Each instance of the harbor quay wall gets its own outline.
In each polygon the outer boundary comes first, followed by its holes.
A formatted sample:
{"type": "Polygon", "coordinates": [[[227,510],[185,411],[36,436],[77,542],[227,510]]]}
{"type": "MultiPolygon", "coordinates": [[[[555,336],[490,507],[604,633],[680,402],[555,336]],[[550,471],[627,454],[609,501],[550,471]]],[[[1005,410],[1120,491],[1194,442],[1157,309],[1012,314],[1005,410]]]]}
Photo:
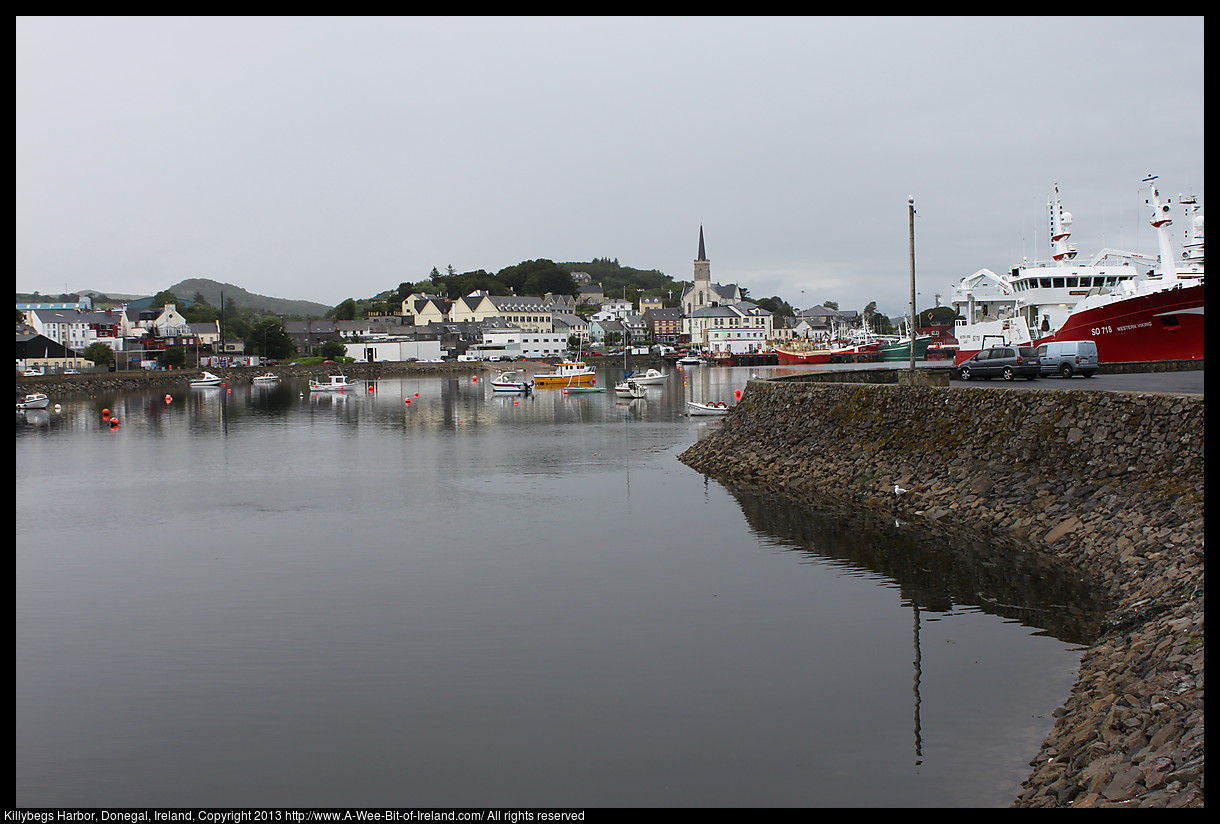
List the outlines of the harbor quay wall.
{"type": "Polygon", "coordinates": [[[873,509],[945,536],[965,535],[1044,554],[1080,572],[1110,605],[1099,635],[1082,656],[1078,676],[1012,805],[1018,807],[1203,807],[1204,740],[1204,398],[1200,396],[1056,390],[1030,392],[1007,388],[752,380],[724,423],[679,456],[685,464],[714,478],[779,491],[813,505],[873,509]]]}

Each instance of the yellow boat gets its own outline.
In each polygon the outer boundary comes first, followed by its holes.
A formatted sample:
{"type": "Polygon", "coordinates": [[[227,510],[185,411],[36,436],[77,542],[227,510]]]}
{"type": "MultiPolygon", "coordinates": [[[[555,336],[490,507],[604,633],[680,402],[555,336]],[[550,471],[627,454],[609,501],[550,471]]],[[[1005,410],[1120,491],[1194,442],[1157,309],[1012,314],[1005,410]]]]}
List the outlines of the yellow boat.
{"type": "Polygon", "coordinates": [[[552,372],[533,375],[534,388],[564,388],[582,386],[592,386],[596,384],[596,370],[588,366],[582,361],[572,361],[564,360],[552,372]]]}

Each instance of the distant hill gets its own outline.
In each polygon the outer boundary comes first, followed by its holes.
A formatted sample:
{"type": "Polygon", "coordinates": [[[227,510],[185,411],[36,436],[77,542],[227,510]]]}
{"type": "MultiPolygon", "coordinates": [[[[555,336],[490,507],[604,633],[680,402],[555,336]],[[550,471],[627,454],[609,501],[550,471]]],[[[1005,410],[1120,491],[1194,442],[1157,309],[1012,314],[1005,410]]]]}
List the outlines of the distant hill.
{"type": "MultiPolygon", "coordinates": [[[[193,300],[197,294],[202,295],[207,302],[217,307],[221,306],[221,292],[226,303],[231,299],[238,308],[256,310],[278,315],[323,317],[334,307],[310,301],[270,297],[251,293],[240,287],[207,279],[194,278],[183,280],[167,289],[184,300],[193,300]]],[[[59,295],[32,293],[16,293],[16,303],[51,302],[67,302],[77,300],[81,296],[89,296],[95,299],[95,305],[119,305],[151,296],[85,289],[78,292],[59,295]]]]}
{"type": "Polygon", "coordinates": [[[187,300],[193,299],[196,294],[202,295],[207,302],[217,307],[221,306],[222,298],[226,302],[231,299],[237,307],[244,309],[252,309],[278,315],[325,316],[333,307],[309,301],[270,297],[254,294],[234,285],[201,278],[189,278],[168,288],[176,295],[187,300]]]}

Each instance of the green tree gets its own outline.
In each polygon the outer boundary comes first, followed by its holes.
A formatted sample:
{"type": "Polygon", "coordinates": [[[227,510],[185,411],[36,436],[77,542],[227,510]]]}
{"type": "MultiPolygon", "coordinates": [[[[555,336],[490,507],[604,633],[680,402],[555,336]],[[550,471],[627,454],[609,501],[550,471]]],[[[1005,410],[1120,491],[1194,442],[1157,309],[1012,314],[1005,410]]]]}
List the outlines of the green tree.
{"type": "Polygon", "coordinates": [[[185,317],[188,323],[214,323],[219,319],[220,313],[218,308],[209,304],[206,300],[201,300],[199,295],[188,308],[180,309],[181,314],[185,317]]]}
{"type": "Polygon", "coordinates": [[[254,323],[246,339],[246,352],[256,352],[262,357],[280,360],[288,359],[295,351],[295,345],[286,331],[283,321],[275,316],[263,316],[254,323]]]}
{"type": "Polygon", "coordinates": [[[336,360],[342,357],[346,354],[346,348],[343,342],[338,340],[328,340],[321,345],[318,351],[321,356],[327,359],[336,360]]]}
{"type": "Polygon", "coordinates": [[[569,272],[548,259],[539,259],[520,263],[500,270],[495,278],[518,295],[542,296],[549,292],[557,294],[576,294],[577,288],[569,272]]]}
{"type": "Polygon", "coordinates": [[[160,308],[170,304],[179,304],[180,300],[171,290],[162,290],[153,296],[150,306],[154,308],[160,308]]]}
{"type": "Polygon", "coordinates": [[[87,347],[82,353],[83,357],[98,366],[108,366],[115,361],[115,354],[113,349],[104,343],[94,342],[87,347]]]}
{"type": "Polygon", "coordinates": [[[354,299],[348,298],[336,306],[328,314],[329,318],[335,320],[354,320],[356,316],[356,303],[354,299]]]}
{"type": "Polygon", "coordinates": [[[166,349],[161,358],[163,365],[180,368],[186,364],[187,352],[185,348],[181,346],[171,346],[166,349]]]}

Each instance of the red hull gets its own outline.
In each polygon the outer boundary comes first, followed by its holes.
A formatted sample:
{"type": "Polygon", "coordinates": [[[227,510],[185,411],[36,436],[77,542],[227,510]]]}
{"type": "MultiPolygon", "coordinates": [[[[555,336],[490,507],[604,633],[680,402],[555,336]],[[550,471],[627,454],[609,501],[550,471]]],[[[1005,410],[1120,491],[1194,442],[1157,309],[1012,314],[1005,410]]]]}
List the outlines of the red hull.
{"type": "Polygon", "coordinates": [[[1130,298],[1073,313],[1053,337],[1036,340],[1038,345],[1048,341],[1093,340],[1097,343],[1099,362],[1106,363],[1204,359],[1204,286],[1200,284],[1130,298]]]}
{"type": "Polygon", "coordinates": [[[779,363],[785,365],[820,364],[829,364],[832,353],[828,350],[816,350],[801,352],[791,351],[776,347],[775,351],[779,363]]]}

